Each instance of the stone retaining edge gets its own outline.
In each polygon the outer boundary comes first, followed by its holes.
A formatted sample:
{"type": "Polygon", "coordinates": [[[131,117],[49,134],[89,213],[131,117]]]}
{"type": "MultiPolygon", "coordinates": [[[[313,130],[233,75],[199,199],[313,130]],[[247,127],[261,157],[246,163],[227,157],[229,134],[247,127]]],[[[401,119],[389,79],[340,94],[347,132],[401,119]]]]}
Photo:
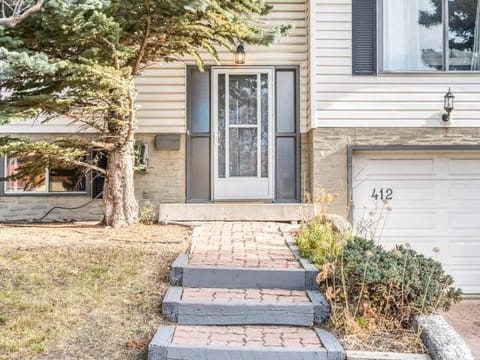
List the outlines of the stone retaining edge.
{"type": "Polygon", "coordinates": [[[175,330],[175,326],[162,326],[158,328],[158,329],[150,343],[148,347],[148,360],[167,360],[167,348],[171,342],[175,330]]]}
{"type": "Polygon", "coordinates": [[[317,286],[316,278],[318,274],[318,270],[316,266],[309,261],[308,259],[301,257],[298,246],[297,246],[295,241],[291,235],[287,230],[283,229],[281,230],[287,244],[295,257],[300,263],[305,270],[305,282],[307,290],[314,290],[318,289],[318,284],[317,286]]]}
{"type": "Polygon", "coordinates": [[[182,285],[183,279],[183,271],[184,267],[187,262],[188,258],[188,254],[180,254],[177,258],[173,263],[171,267],[170,274],[170,284],[173,285],[182,285]]]}
{"type": "Polygon", "coordinates": [[[430,356],[426,354],[399,353],[385,352],[378,352],[356,351],[352,351],[346,350],[347,360],[432,360],[430,356]]]}
{"type": "Polygon", "coordinates": [[[416,331],[421,331],[421,338],[424,344],[429,351],[433,360],[449,360],[453,359],[458,360],[475,360],[470,350],[464,340],[447,322],[441,315],[435,314],[437,315],[427,315],[417,316],[414,320],[413,326],[416,331]]]}
{"type": "Polygon", "coordinates": [[[310,299],[314,306],[314,324],[321,324],[325,322],[329,318],[331,309],[330,305],[324,296],[319,291],[307,290],[307,295],[310,299]]]}
{"type": "Polygon", "coordinates": [[[338,340],[334,335],[327,331],[323,329],[319,328],[314,328],[322,344],[326,350],[328,355],[328,360],[346,360],[346,355],[345,351],[342,346],[338,340]]]}
{"type": "Polygon", "coordinates": [[[162,312],[165,317],[170,321],[176,322],[178,319],[178,315],[179,311],[178,307],[181,300],[182,293],[184,288],[178,287],[170,287],[167,291],[162,303],[162,312]]]}

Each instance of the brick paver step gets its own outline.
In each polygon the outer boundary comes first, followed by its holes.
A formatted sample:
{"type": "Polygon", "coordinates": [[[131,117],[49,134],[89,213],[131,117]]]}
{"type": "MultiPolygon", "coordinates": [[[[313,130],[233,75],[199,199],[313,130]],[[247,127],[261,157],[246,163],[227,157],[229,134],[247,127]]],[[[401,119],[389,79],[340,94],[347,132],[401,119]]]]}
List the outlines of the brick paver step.
{"type": "Polygon", "coordinates": [[[164,298],[163,307],[163,313],[170,321],[176,321],[181,324],[216,325],[263,324],[294,325],[300,325],[309,326],[313,324],[321,324],[327,319],[330,309],[327,300],[317,291],[305,291],[278,289],[235,289],[213,288],[189,288],[171,287],[164,298]]]}
{"type": "Polygon", "coordinates": [[[179,256],[172,266],[171,277],[171,285],[179,285],[187,287],[230,288],[276,288],[302,290],[317,288],[315,279],[318,272],[315,266],[299,256],[298,251],[290,236],[280,229],[281,224],[271,223],[218,222],[204,224],[195,231],[191,254],[179,256]]]}
{"type": "Polygon", "coordinates": [[[149,360],[170,360],[177,359],[192,360],[196,359],[209,360],[231,360],[235,359],[250,360],[341,360],[345,359],[345,354],[341,346],[332,334],[322,329],[315,329],[300,327],[276,326],[202,326],[179,325],[160,327],[149,346],[149,360]]]}
{"type": "Polygon", "coordinates": [[[278,224],[272,223],[217,222],[204,224],[197,235],[191,256],[188,261],[188,265],[207,266],[257,268],[302,269],[300,264],[286,243],[278,224]]]}

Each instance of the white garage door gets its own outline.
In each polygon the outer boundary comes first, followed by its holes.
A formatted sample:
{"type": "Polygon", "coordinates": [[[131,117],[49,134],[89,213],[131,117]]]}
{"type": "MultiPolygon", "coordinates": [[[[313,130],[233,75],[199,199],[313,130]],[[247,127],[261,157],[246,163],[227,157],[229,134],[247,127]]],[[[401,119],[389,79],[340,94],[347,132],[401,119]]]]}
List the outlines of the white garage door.
{"type": "Polygon", "coordinates": [[[455,277],[456,285],[468,294],[480,294],[480,153],[448,152],[439,153],[387,152],[354,153],[352,174],[353,220],[357,226],[365,225],[384,246],[392,247],[396,244],[409,243],[415,249],[442,262],[446,271],[455,277]],[[440,249],[438,253],[432,252],[433,247],[440,249]]]}

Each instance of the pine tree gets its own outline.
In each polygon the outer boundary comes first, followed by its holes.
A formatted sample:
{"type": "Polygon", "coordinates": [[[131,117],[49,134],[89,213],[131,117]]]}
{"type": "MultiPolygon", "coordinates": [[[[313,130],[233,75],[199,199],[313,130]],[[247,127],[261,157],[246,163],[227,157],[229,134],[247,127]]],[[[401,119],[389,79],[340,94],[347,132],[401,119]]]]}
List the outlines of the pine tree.
{"type": "Polygon", "coordinates": [[[95,130],[95,136],[61,139],[54,142],[31,142],[26,139],[4,139],[0,144],[0,153],[27,156],[27,162],[13,177],[29,175],[40,164],[51,167],[68,164],[105,173],[106,179],[104,187],[104,225],[119,226],[136,223],[138,215],[137,203],[134,194],[134,141],[136,122],[135,77],[148,66],[160,61],[176,61],[186,55],[193,56],[199,67],[203,66],[202,52],[206,52],[218,62],[216,47],[223,46],[231,50],[239,43],[268,45],[287,33],[290,26],[267,27],[261,20],[272,8],[262,0],[47,0],[40,11],[34,13],[12,28],[0,28],[0,123],[34,117],[44,122],[62,116],[72,120],[72,125],[95,130]],[[95,158],[86,161],[86,155],[99,150],[106,154],[108,161],[107,170],[96,167],[95,158]]]}

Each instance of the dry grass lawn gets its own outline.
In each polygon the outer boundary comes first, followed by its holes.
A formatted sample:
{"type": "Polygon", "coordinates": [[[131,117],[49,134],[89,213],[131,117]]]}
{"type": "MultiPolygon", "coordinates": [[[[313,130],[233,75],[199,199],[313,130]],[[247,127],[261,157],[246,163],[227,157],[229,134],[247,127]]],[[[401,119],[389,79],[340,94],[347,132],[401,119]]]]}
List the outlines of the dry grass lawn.
{"type": "Polygon", "coordinates": [[[177,226],[140,225],[125,229],[106,228],[87,223],[73,224],[0,225],[0,359],[141,359],[146,357],[146,346],[158,326],[166,322],[161,316],[161,300],[168,286],[168,268],[177,255],[189,245],[189,228],[177,226]]]}

